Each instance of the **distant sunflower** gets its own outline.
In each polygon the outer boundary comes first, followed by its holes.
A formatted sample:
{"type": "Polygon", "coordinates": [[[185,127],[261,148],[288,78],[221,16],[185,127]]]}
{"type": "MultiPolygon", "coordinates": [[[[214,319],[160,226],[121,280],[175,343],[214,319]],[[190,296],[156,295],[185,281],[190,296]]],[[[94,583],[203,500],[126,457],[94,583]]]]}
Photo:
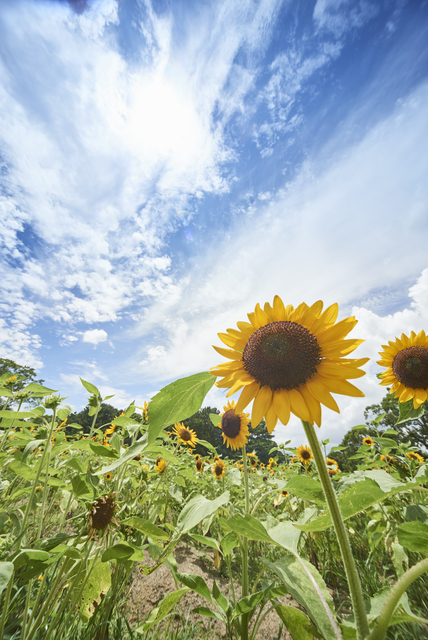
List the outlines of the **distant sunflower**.
{"type": "Polygon", "coordinates": [[[328,467],[331,466],[336,468],[340,467],[339,466],[336,460],[329,458],[326,459],[326,464],[328,467]]]}
{"type": "Polygon", "coordinates": [[[162,474],[166,467],[166,460],[159,456],[156,461],[155,470],[157,472],[162,474]]]}
{"type": "Polygon", "coordinates": [[[226,406],[223,407],[224,412],[221,416],[221,422],[217,425],[221,428],[223,437],[223,444],[225,444],[232,449],[236,450],[246,445],[249,434],[248,428],[249,414],[235,412],[235,401],[229,401],[226,406]]]}
{"type": "Polygon", "coordinates": [[[339,473],[339,469],[337,468],[332,468],[328,467],[328,472],[330,476],[334,476],[339,473]]]}
{"type": "Polygon", "coordinates": [[[258,462],[256,458],[252,458],[251,457],[250,462],[251,467],[256,468],[258,464],[258,462]]]}
{"type": "Polygon", "coordinates": [[[109,471],[108,473],[106,473],[105,478],[108,482],[109,481],[112,479],[112,475],[109,471]]]}
{"type": "Polygon", "coordinates": [[[196,461],[196,471],[199,472],[203,470],[203,462],[199,457],[196,461]]]}
{"type": "Polygon", "coordinates": [[[363,443],[368,446],[373,446],[375,444],[372,438],[370,437],[367,437],[363,438],[363,443]]]}
{"type": "Polygon", "coordinates": [[[396,338],[395,342],[389,341],[387,345],[382,345],[383,350],[380,354],[381,358],[378,364],[388,368],[381,374],[382,380],[381,385],[391,386],[390,393],[394,393],[401,403],[413,399],[413,405],[416,410],[427,400],[428,394],[428,338],[423,330],[416,334],[413,330],[409,338],[403,333],[400,339],[396,338]]]}
{"type": "Polygon", "coordinates": [[[411,460],[419,462],[419,464],[423,463],[424,462],[424,458],[422,456],[415,452],[409,452],[405,454],[411,460]]]}
{"type": "Polygon", "coordinates": [[[193,430],[188,428],[182,423],[176,423],[174,426],[174,432],[178,437],[178,442],[181,442],[190,447],[195,447],[198,441],[196,434],[193,430]]]}
{"type": "Polygon", "coordinates": [[[218,479],[222,478],[225,474],[225,464],[222,460],[218,459],[213,465],[212,470],[212,472],[215,478],[218,479]]]}
{"type": "Polygon", "coordinates": [[[349,382],[347,378],[358,378],[366,373],[358,368],[367,362],[369,358],[349,359],[345,357],[360,345],[362,340],[344,340],[348,333],[355,327],[357,321],[353,316],[334,324],[338,314],[338,305],[334,304],[322,312],[323,304],[320,300],[310,307],[304,302],[295,309],[290,305],[285,307],[280,297],[275,295],[273,307],[267,302],[262,310],[257,303],[254,312],[248,314],[249,322],[237,322],[238,329],[228,329],[226,333],[219,333],[219,338],[230,348],[214,347],[216,351],[231,360],[211,369],[211,374],[224,378],[216,383],[218,387],[229,388],[228,397],[243,389],[234,411],[240,413],[254,399],[250,424],[255,428],[265,416],[268,432],[272,434],[278,419],[285,425],[289,422],[291,412],[304,421],[321,425],[321,403],[339,413],[339,409],[331,393],[362,397],[363,393],[349,382]]]}
{"type": "Polygon", "coordinates": [[[287,491],[281,490],[280,493],[283,497],[288,497],[289,495],[289,493],[287,491]]]}
{"type": "Polygon", "coordinates": [[[309,465],[310,460],[314,458],[313,457],[311,449],[306,445],[300,445],[296,450],[299,460],[306,465],[309,465]]]}
{"type": "Polygon", "coordinates": [[[247,457],[256,457],[256,454],[253,452],[247,452],[247,457]]]}

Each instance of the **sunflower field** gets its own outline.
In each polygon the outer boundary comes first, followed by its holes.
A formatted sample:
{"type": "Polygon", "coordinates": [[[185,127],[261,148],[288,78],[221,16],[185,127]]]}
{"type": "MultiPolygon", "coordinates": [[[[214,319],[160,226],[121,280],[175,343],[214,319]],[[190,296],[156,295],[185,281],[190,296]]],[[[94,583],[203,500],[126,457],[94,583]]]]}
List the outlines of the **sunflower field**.
{"type": "MultiPolygon", "coordinates": [[[[428,636],[428,469],[423,450],[395,438],[395,428],[382,429],[380,415],[372,423],[372,435],[364,437],[356,454],[357,470],[346,474],[335,459],[335,451],[346,456],[343,446],[328,449],[328,410],[340,411],[334,395],[364,396],[351,381],[363,376],[367,358],[348,358],[363,341],[347,337],[356,324],[355,317],[337,321],[337,304],[323,310],[323,304],[285,306],[277,295],[272,304],[257,305],[246,321],[218,336],[225,346],[214,348],[226,361],[205,372],[172,382],[140,408],[133,403],[109,423],[98,426],[97,417],[105,400],[96,386],[84,380],[92,426],[88,432],[68,419],[73,411],[57,391],[34,382],[17,390],[21,377],[4,374],[0,379],[0,498],[0,640],[181,639],[194,637],[254,640],[261,638],[345,640],[422,639],[428,636]],[[228,391],[222,414],[211,414],[212,425],[234,457],[224,456],[184,422],[201,409],[205,396],[214,384],[228,391]],[[271,435],[279,421],[286,426],[292,413],[301,420],[301,446],[293,447],[288,443],[273,446],[266,463],[247,445],[251,431],[263,421],[271,435]],[[140,576],[143,599],[145,580],[169,573],[175,587],[156,601],[144,618],[131,625],[126,614],[134,577],[140,576]],[[210,577],[179,570],[178,555],[197,554],[209,568],[210,577]],[[322,424],[327,438],[320,442],[317,430],[322,424]],[[274,620],[275,632],[267,632],[267,620],[274,620]],[[185,602],[194,604],[186,614],[185,602]]],[[[428,339],[422,330],[382,345],[379,379],[399,401],[398,426],[428,414],[428,339]]],[[[356,425],[356,433],[368,425],[356,425]]]]}

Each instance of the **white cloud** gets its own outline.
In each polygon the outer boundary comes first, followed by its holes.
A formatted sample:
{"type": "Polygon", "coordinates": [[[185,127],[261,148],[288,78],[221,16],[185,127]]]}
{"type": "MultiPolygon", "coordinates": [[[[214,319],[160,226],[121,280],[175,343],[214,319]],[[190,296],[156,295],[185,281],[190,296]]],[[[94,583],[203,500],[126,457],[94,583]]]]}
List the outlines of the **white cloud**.
{"type": "Polygon", "coordinates": [[[89,330],[84,333],[82,338],[83,342],[91,343],[96,345],[107,340],[108,335],[106,331],[99,329],[95,329],[93,330],[89,330]]]}

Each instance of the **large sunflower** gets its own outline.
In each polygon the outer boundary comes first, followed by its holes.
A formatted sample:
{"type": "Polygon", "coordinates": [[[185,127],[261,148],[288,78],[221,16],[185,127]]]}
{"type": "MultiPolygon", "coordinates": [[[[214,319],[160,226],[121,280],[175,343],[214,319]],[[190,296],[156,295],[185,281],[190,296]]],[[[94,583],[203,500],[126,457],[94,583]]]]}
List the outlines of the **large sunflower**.
{"type": "Polygon", "coordinates": [[[227,446],[234,450],[241,448],[246,445],[249,434],[248,428],[249,418],[249,414],[240,413],[236,413],[234,401],[229,401],[226,406],[223,407],[224,412],[221,416],[221,421],[218,425],[222,430],[223,440],[223,444],[227,444],[227,446]]]}
{"type": "Polygon", "coordinates": [[[183,423],[176,423],[174,426],[174,432],[178,437],[178,442],[182,442],[190,447],[195,447],[198,441],[196,434],[192,429],[188,429],[183,423]]]}
{"type": "Polygon", "coordinates": [[[285,307],[280,297],[276,295],[272,306],[267,302],[262,310],[257,303],[254,312],[248,314],[249,322],[237,322],[238,329],[228,329],[226,333],[217,334],[229,348],[215,347],[216,351],[231,360],[211,369],[212,374],[224,378],[216,383],[218,387],[230,388],[227,397],[243,389],[234,410],[239,414],[254,399],[251,422],[254,429],[265,416],[268,432],[272,433],[278,419],[284,424],[288,423],[291,412],[304,421],[321,425],[321,403],[339,413],[339,409],[331,393],[361,397],[365,395],[346,380],[360,377],[366,373],[358,368],[367,362],[369,358],[349,359],[345,357],[364,341],[344,339],[358,322],[353,316],[334,324],[338,314],[338,305],[334,304],[322,312],[323,304],[320,300],[310,307],[303,302],[295,309],[290,305],[285,307]]]}
{"type": "Polygon", "coordinates": [[[428,396],[428,338],[423,330],[416,334],[413,330],[409,338],[403,333],[400,338],[396,338],[395,342],[389,341],[388,345],[382,345],[383,350],[380,354],[381,358],[378,364],[388,369],[381,374],[382,380],[381,385],[391,386],[390,393],[394,393],[399,402],[405,402],[412,399],[415,410],[426,401],[428,396]]]}

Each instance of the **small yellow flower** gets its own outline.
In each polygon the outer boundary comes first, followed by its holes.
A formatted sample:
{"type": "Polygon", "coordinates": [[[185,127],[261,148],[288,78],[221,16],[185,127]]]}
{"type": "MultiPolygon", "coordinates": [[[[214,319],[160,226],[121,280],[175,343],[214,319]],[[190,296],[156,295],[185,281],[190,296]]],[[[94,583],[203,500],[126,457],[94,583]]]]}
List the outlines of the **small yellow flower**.
{"type": "Polygon", "coordinates": [[[409,452],[405,454],[408,458],[414,461],[416,461],[420,464],[424,462],[424,458],[422,456],[415,452],[409,452]]]}
{"type": "Polygon", "coordinates": [[[214,464],[212,468],[212,472],[215,478],[218,479],[222,478],[225,474],[225,464],[222,460],[218,459],[214,464]]]}
{"type": "Polygon", "coordinates": [[[313,459],[312,453],[310,448],[306,445],[300,445],[296,450],[300,461],[306,465],[307,467],[309,464],[311,459],[313,459]]]}
{"type": "Polygon", "coordinates": [[[166,467],[166,460],[159,456],[156,461],[155,471],[162,474],[166,467]]]}
{"type": "Polygon", "coordinates": [[[289,495],[289,493],[287,491],[281,490],[280,493],[283,497],[288,497],[289,495]]]}
{"type": "Polygon", "coordinates": [[[109,472],[105,475],[105,479],[108,481],[110,481],[112,478],[112,474],[109,472]]]}
{"type": "Polygon", "coordinates": [[[174,432],[178,437],[178,442],[181,442],[186,445],[193,448],[197,445],[198,439],[195,432],[191,429],[186,428],[183,423],[176,423],[174,426],[174,432]]]}
{"type": "Polygon", "coordinates": [[[370,437],[367,437],[363,438],[363,443],[368,446],[373,446],[375,444],[372,438],[370,437]]]}

